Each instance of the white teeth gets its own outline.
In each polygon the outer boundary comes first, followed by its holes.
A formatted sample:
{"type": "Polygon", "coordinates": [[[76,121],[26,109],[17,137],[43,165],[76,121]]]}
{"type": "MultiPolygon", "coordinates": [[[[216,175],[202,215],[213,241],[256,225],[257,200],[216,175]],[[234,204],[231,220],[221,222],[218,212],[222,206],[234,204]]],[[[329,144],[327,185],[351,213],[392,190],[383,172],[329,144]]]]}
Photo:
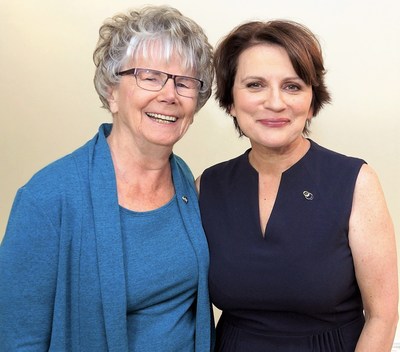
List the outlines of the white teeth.
{"type": "Polygon", "coordinates": [[[177,118],[172,116],[170,116],[154,113],[147,113],[148,116],[156,119],[160,121],[158,122],[173,122],[177,121],[177,118]]]}

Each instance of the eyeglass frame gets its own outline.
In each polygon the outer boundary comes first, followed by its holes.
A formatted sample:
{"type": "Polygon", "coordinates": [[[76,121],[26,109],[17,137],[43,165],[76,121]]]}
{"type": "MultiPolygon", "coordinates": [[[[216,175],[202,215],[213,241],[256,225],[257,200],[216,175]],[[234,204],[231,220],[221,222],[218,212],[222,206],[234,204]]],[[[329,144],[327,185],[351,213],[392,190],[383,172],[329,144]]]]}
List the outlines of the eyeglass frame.
{"type": "Polygon", "coordinates": [[[117,75],[120,76],[133,75],[135,78],[137,85],[142,89],[149,91],[155,91],[153,92],[161,91],[169,79],[172,79],[174,83],[175,91],[176,91],[178,95],[188,98],[194,98],[192,97],[186,96],[179,93],[176,81],[176,78],[192,79],[193,80],[199,82],[200,86],[198,90],[198,94],[200,92],[204,85],[203,81],[194,77],[187,76],[181,75],[176,75],[172,74],[162,71],[152,69],[140,68],[132,68],[130,69],[129,69],[117,72],[117,75]],[[137,78],[138,73],[140,70],[149,71],[166,75],[167,77],[163,84],[162,85],[159,89],[152,89],[144,88],[138,83],[137,78]]]}

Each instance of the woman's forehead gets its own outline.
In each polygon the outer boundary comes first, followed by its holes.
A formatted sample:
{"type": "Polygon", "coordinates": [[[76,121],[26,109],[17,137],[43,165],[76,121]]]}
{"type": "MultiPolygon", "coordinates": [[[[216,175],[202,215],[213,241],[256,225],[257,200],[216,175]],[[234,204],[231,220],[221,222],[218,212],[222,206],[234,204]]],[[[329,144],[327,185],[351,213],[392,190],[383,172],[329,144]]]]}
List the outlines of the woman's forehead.
{"type": "Polygon", "coordinates": [[[151,68],[161,70],[166,67],[179,67],[180,74],[192,76],[196,74],[196,71],[192,62],[187,59],[187,55],[181,53],[181,51],[171,45],[166,45],[165,43],[153,42],[146,42],[139,46],[128,56],[127,61],[128,61],[127,66],[134,67],[151,68]]]}
{"type": "Polygon", "coordinates": [[[194,66],[193,59],[189,48],[178,42],[174,42],[170,39],[165,39],[158,38],[151,40],[145,40],[135,43],[131,43],[130,47],[127,52],[127,56],[134,60],[142,59],[156,61],[162,61],[167,63],[178,62],[183,67],[191,70],[194,66]]]}

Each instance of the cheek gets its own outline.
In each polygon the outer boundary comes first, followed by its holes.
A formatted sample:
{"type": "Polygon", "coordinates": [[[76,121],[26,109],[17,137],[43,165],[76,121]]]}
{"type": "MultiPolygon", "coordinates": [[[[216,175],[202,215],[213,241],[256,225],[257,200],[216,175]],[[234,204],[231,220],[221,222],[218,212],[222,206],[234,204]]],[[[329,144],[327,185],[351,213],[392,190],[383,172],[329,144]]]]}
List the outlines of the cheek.
{"type": "Polygon", "coordinates": [[[233,102],[234,102],[230,108],[230,111],[229,111],[231,115],[237,117],[241,115],[241,113],[250,113],[257,108],[257,107],[260,103],[256,96],[252,95],[240,94],[234,94],[233,97],[233,102]]]}
{"type": "Polygon", "coordinates": [[[185,119],[185,121],[183,125],[183,126],[187,126],[188,127],[192,124],[194,120],[194,116],[192,115],[188,115],[185,119]]]}
{"type": "Polygon", "coordinates": [[[312,99],[307,97],[302,98],[304,99],[299,99],[293,98],[290,104],[293,110],[294,111],[299,115],[304,115],[308,118],[309,118],[311,114],[312,117],[312,99]]]}
{"type": "Polygon", "coordinates": [[[113,114],[117,113],[121,113],[121,112],[126,110],[133,104],[131,102],[140,101],[140,97],[133,99],[133,95],[136,94],[132,89],[130,89],[124,85],[120,85],[113,88],[110,94],[108,101],[110,106],[110,110],[113,114]]]}
{"type": "Polygon", "coordinates": [[[185,118],[188,124],[192,124],[194,120],[194,116],[196,112],[197,102],[197,100],[193,100],[193,101],[184,106],[185,114],[186,117],[185,118]]]}

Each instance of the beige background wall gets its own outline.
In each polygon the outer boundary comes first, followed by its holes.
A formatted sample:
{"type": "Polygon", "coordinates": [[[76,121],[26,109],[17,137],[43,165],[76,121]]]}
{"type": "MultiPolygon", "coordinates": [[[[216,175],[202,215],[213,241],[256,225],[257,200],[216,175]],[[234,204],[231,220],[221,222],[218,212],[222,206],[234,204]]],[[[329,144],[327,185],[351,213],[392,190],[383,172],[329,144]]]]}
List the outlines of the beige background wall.
{"type": "MultiPolygon", "coordinates": [[[[104,19],[116,13],[146,3],[123,0],[40,0],[0,0],[0,95],[1,99],[0,178],[0,240],[4,233],[8,216],[16,190],[28,180],[33,173],[55,159],[75,149],[94,135],[99,124],[110,119],[108,114],[102,110],[92,84],[94,68],[91,58],[97,38],[98,29],[104,19]]],[[[311,126],[311,136],[316,142],[340,152],[361,157],[368,161],[379,173],[398,235],[400,235],[400,52],[400,25],[398,18],[400,7],[395,0],[343,0],[329,1],[315,0],[291,1],[234,0],[226,1],[204,0],[199,1],[169,0],[170,4],[194,19],[205,28],[210,40],[213,45],[234,26],[246,20],[284,18],[300,21],[310,27],[320,38],[328,71],[327,82],[333,96],[333,104],[323,110],[311,126]]],[[[238,139],[229,118],[210,100],[196,118],[193,126],[174,150],[190,164],[195,175],[211,164],[238,155],[248,146],[247,141],[238,139]]],[[[162,4],[166,1],[151,1],[155,4],[162,4]]]]}

